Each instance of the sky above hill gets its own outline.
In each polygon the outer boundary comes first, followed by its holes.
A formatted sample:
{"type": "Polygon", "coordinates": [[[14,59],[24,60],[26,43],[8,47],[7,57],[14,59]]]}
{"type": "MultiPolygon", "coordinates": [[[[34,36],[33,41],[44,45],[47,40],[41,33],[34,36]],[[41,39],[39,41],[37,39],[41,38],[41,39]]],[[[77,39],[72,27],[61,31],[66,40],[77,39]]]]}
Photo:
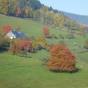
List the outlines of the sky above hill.
{"type": "Polygon", "coordinates": [[[55,10],[56,9],[68,12],[82,15],[88,15],[88,0],[40,0],[41,2],[42,3],[48,6],[52,6],[55,10]]]}

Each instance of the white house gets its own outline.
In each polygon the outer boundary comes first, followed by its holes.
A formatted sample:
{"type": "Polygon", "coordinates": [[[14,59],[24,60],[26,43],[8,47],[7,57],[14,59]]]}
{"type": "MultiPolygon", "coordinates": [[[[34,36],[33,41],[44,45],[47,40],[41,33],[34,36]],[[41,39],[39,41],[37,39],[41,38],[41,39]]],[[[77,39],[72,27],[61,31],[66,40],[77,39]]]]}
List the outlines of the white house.
{"type": "Polygon", "coordinates": [[[19,39],[27,38],[27,37],[23,32],[11,31],[7,33],[6,36],[6,37],[10,39],[21,38],[19,39]]]}
{"type": "Polygon", "coordinates": [[[16,37],[16,35],[11,31],[7,33],[6,36],[7,38],[11,39],[15,39],[16,37]]]}

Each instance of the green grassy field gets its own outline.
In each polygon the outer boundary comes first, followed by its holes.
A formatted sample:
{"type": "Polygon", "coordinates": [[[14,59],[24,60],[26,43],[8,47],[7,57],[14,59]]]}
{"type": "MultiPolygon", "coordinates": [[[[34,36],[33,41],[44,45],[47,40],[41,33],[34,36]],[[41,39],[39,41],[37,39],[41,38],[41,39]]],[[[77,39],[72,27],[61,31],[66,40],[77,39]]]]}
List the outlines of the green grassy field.
{"type": "MultiPolygon", "coordinates": [[[[83,47],[84,42],[88,37],[78,36],[75,37],[77,38],[70,40],[72,39],[65,39],[65,41],[67,45],[76,56],[77,58],[77,67],[80,69],[79,72],[70,74],[71,73],[55,73],[48,71],[47,67],[44,64],[43,60],[44,58],[48,58],[49,54],[47,51],[42,50],[37,52],[38,53],[31,54],[31,58],[21,57],[12,55],[11,53],[7,52],[0,53],[0,88],[88,88],[88,52],[79,53],[84,49],[82,48],[78,48],[80,47],[78,46],[83,47]],[[76,41],[77,45],[74,44],[76,41]]],[[[10,24],[14,27],[20,26],[21,30],[21,31],[25,32],[28,36],[42,36],[42,30],[41,30],[43,26],[41,23],[33,21],[29,19],[29,20],[22,19],[10,17],[8,17],[0,15],[0,26],[4,25],[5,24],[10,24]]],[[[54,43],[58,43],[60,41],[59,34],[63,34],[63,36],[65,36],[67,35],[67,31],[51,29],[51,33],[56,35],[59,38],[57,39],[48,40],[48,42],[54,43]]]]}

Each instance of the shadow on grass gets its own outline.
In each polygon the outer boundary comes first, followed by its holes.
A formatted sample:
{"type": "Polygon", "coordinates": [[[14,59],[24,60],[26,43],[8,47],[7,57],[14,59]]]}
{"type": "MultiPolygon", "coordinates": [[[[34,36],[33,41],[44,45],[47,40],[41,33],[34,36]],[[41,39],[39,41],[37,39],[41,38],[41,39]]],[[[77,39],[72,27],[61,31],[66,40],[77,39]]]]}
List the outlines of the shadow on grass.
{"type": "Polygon", "coordinates": [[[0,47],[0,53],[4,53],[5,52],[9,50],[5,47],[0,47]]]}
{"type": "Polygon", "coordinates": [[[76,68],[75,70],[71,71],[67,71],[55,70],[50,70],[51,72],[58,73],[72,73],[70,74],[76,73],[81,71],[81,69],[76,68]]]}

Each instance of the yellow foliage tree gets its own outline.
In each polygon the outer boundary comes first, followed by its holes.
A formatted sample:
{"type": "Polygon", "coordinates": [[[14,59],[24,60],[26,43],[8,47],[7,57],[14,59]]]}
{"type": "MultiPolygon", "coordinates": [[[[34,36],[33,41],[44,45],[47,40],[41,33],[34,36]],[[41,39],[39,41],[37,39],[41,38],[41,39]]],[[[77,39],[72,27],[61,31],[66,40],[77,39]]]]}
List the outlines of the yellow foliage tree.
{"type": "Polygon", "coordinates": [[[9,1],[10,0],[0,0],[0,5],[1,3],[0,7],[0,11],[2,14],[7,15],[8,13],[9,1]]]}

